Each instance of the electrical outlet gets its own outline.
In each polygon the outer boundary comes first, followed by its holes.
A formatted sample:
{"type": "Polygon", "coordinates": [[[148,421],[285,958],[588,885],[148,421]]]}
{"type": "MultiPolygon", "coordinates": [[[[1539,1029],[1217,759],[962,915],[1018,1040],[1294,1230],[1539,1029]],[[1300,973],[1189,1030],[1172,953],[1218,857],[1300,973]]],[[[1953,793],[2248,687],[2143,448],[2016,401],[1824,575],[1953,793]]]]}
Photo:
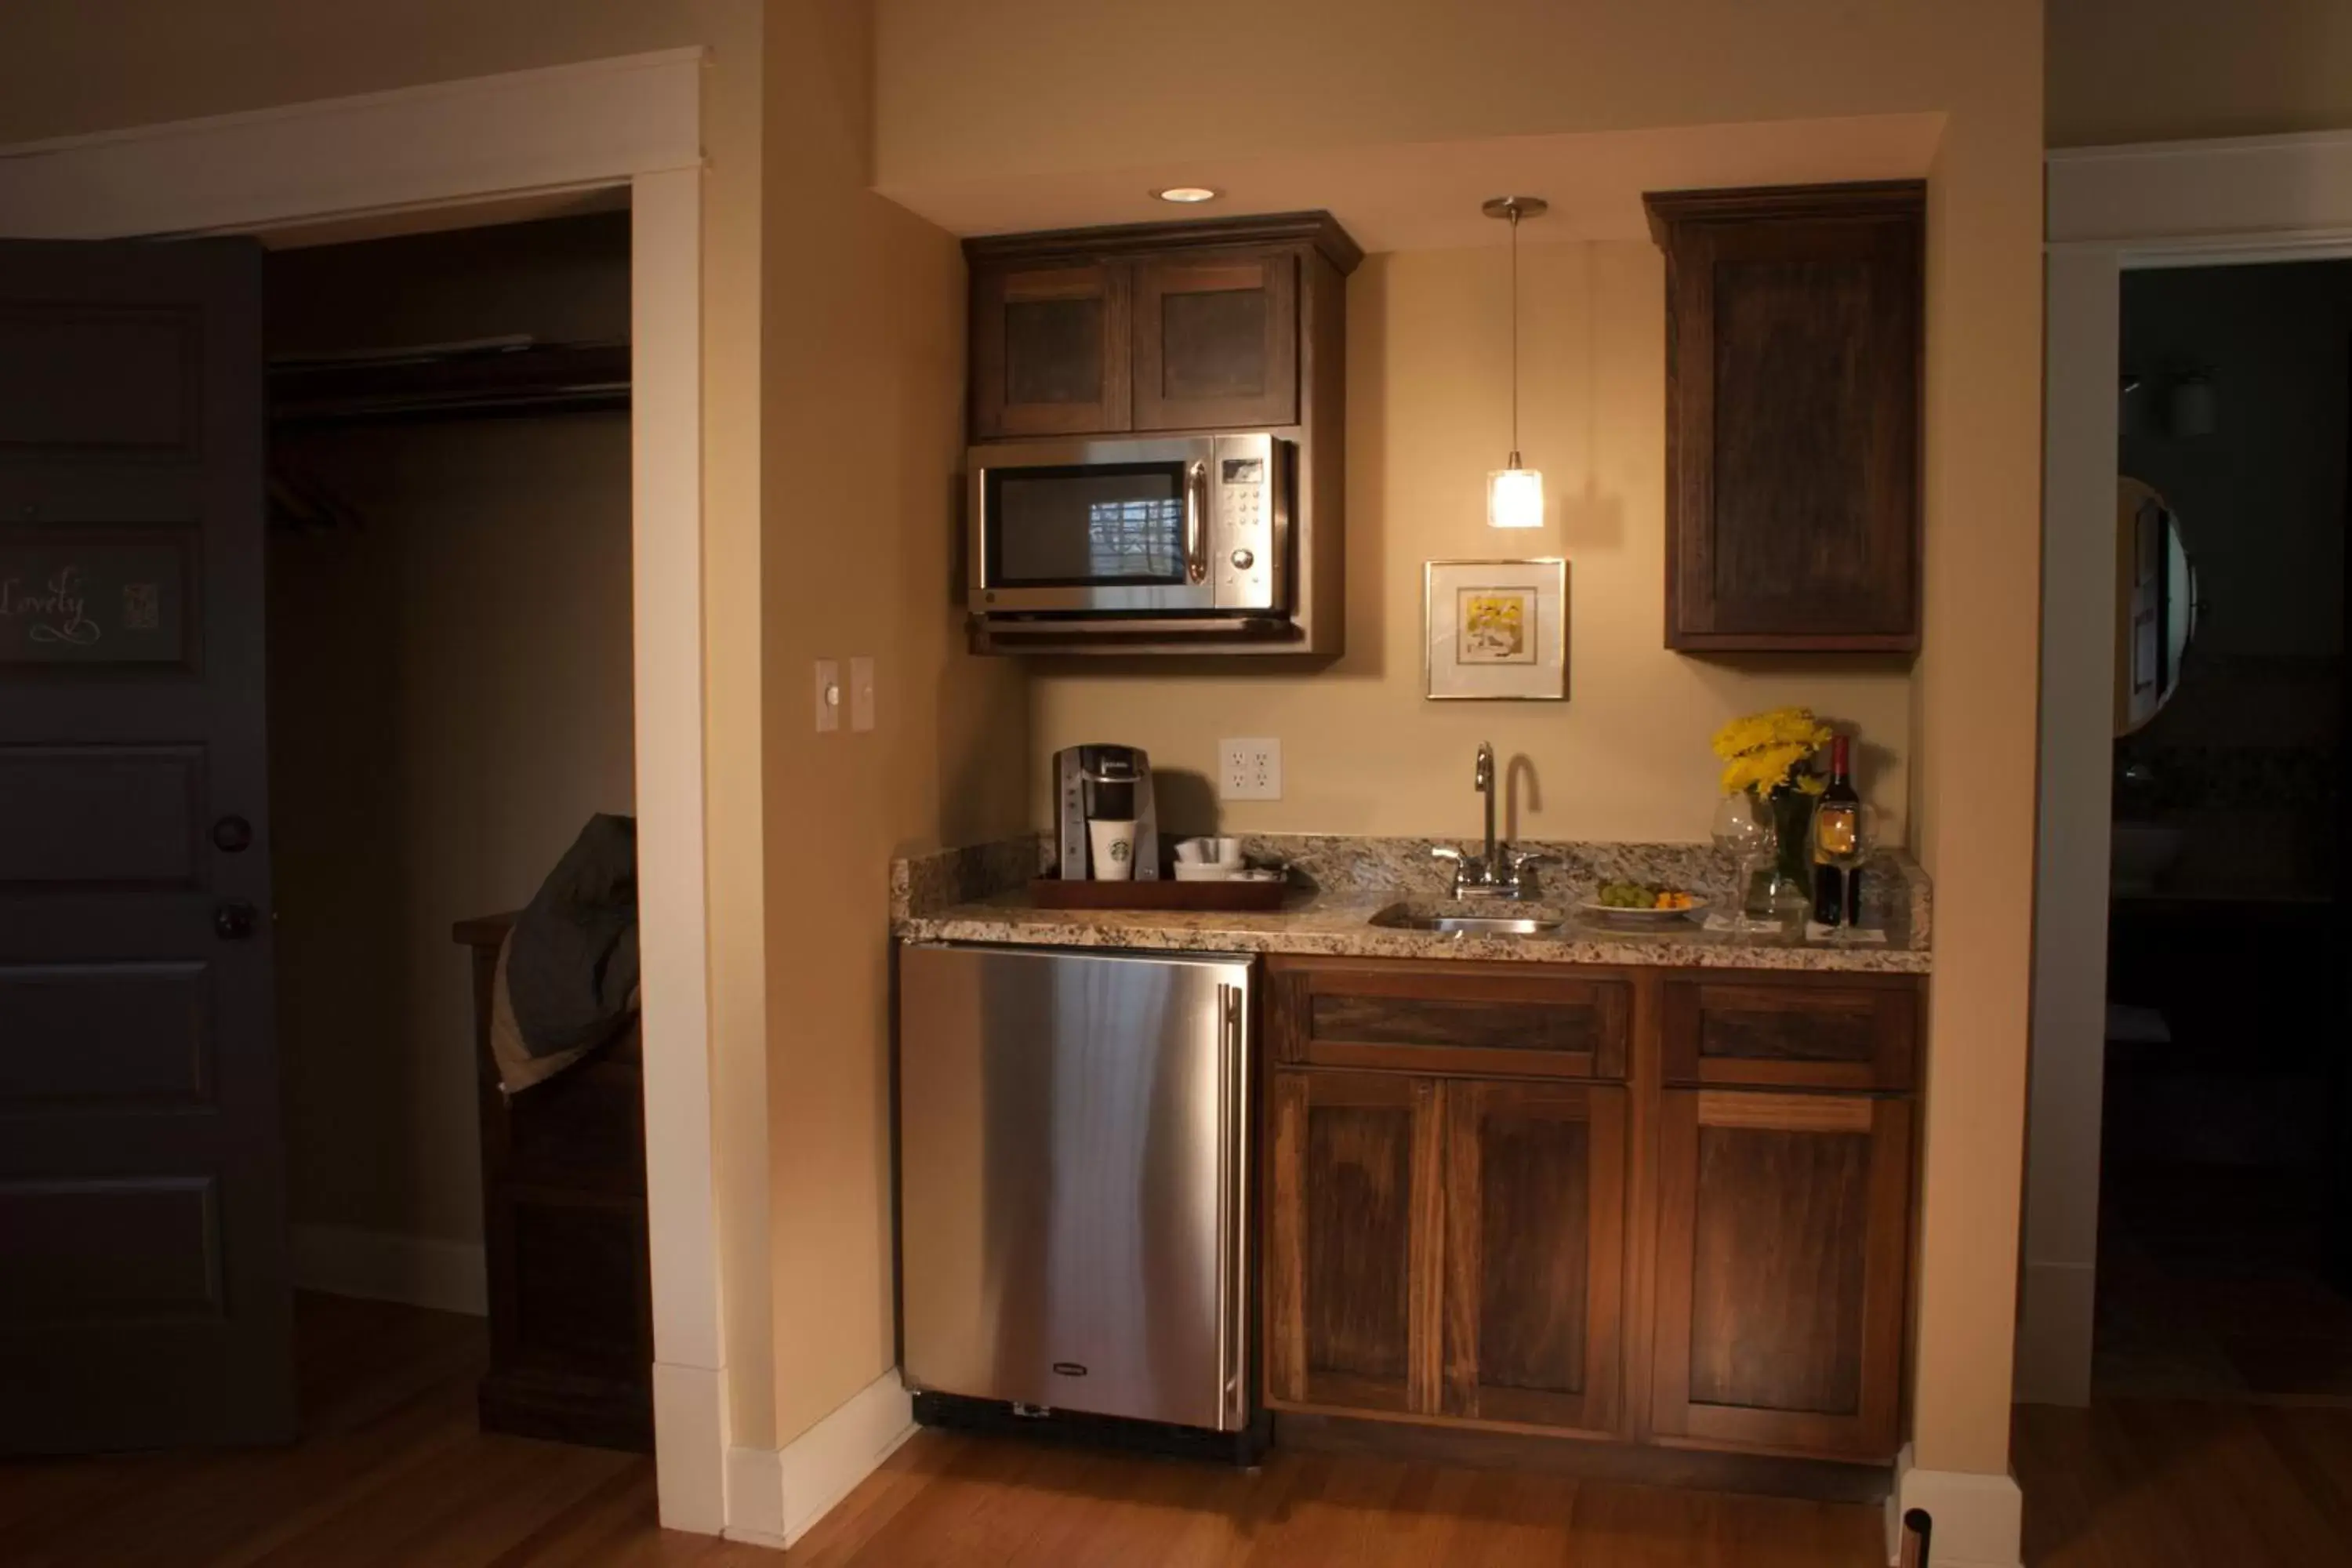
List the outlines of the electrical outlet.
{"type": "Polygon", "coordinates": [[[1283,797],[1281,741],[1272,738],[1222,740],[1218,798],[1225,800],[1277,800],[1283,797]]]}

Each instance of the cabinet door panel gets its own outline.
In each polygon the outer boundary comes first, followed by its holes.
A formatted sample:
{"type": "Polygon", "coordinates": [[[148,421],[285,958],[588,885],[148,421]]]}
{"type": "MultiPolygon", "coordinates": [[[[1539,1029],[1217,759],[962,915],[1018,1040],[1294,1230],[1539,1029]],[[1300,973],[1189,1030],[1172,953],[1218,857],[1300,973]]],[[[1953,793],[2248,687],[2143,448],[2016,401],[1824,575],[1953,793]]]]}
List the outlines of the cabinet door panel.
{"type": "Polygon", "coordinates": [[[1437,1279],[1442,1173],[1437,1086],[1429,1080],[1385,1075],[1314,1071],[1274,1074],[1265,1275],[1268,1398],[1271,1403],[1396,1412],[1436,1409],[1437,1279]]]}
{"type": "Polygon", "coordinates": [[[1614,1088],[1462,1081],[1447,1085],[1444,1413],[1461,1417],[1612,1432],[1619,1426],[1623,1237],[1625,1090],[1614,1088]]]}
{"type": "Polygon", "coordinates": [[[1916,649],[1918,637],[1918,450],[1922,197],[1905,187],[1822,187],[1779,193],[1678,193],[1651,198],[1653,216],[1669,257],[1668,647],[1696,650],[1916,649]]]}
{"type": "Polygon", "coordinates": [[[975,273],[972,302],[972,426],[975,438],[1112,432],[1129,429],[1128,343],[1129,279],[1126,268],[1106,264],[1073,264],[1019,269],[991,269],[975,273]]]}
{"type": "Polygon", "coordinates": [[[1843,1096],[1675,1090],[1664,1094],[1660,1119],[1657,1313],[1653,1428],[1661,1435],[1832,1458],[1885,1460],[1895,1448],[1909,1198],[1911,1105],[1906,1100],[1843,1096]]]}
{"type": "Polygon", "coordinates": [[[1630,983],[1607,973],[1591,976],[1538,973],[1503,973],[1462,963],[1292,961],[1275,971],[1270,987],[1273,1047],[1276,1059],[1287,1063],[1456,1074],[1622,1079],[1625,1072],[1632,1009],[1630,983]]]}
{"type": "Polygon", "coordinates": [[[1666,1082],[1676,1085],[1729,1085],[1904,1091],[1914,1086],[1919,985],[1910,977],[1845,976],[1678,976],[1666,982],[1663,995],[1664,1067],[1666,1082]]]}
{"type": "Polygon", "coordinates": [[[1288,426],[1297,419],[1297,258],[1286,252],[1231,254],[1143,261],[1137,266],[1133,408],[1138,429],[1237,428],[1288,426]]]}

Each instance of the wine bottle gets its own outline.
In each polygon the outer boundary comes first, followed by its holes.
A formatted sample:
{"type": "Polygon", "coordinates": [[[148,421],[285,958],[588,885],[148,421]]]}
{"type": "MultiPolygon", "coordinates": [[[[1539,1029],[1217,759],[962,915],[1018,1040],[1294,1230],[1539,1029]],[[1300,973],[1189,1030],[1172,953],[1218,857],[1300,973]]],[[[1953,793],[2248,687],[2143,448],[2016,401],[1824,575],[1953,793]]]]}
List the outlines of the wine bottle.
{"type": "Polygon", "coordinates": [[[1843,906],[1849,887],[1858,906],[1862,874],[1858,867],[1842,877],[1840,864],[1851,866],[1860,837],[1860,799],[1851,779],[1851,739],[1842,733],[1832,738],[1830,784],[1816,803],[1811,847],[1814,862],[1812,919],[1824,925],[1837,927],[1846,916],[1843,906]]]}

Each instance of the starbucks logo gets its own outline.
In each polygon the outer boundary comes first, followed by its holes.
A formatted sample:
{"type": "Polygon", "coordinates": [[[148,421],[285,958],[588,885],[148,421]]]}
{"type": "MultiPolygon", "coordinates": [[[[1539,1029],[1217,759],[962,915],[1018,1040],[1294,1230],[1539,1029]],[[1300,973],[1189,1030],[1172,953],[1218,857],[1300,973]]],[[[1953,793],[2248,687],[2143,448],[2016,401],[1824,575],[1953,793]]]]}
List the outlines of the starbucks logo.
{"type": "Polygon", "coordinates": [[[1131,858],[1132,846],[1125,841],[1115,841],[1109,847],[1109,857],[1114,863],[1125,863],[1131,858]]]}

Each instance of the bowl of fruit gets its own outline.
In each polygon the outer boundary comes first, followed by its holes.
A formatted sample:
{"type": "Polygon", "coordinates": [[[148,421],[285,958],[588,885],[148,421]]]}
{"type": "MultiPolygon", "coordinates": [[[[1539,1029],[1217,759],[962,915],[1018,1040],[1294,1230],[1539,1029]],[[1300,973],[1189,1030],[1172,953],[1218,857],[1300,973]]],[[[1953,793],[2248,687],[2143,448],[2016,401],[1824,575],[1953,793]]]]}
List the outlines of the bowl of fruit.
{"type": "Polygon", "coordinates": [[[1643,923],[1662,923],[1688,918],[1708,907],[1708,899],[1675,886],[1618,880],[1602,884],[1578,906],[1583,912],[1601,918],[1643,923]]]}

